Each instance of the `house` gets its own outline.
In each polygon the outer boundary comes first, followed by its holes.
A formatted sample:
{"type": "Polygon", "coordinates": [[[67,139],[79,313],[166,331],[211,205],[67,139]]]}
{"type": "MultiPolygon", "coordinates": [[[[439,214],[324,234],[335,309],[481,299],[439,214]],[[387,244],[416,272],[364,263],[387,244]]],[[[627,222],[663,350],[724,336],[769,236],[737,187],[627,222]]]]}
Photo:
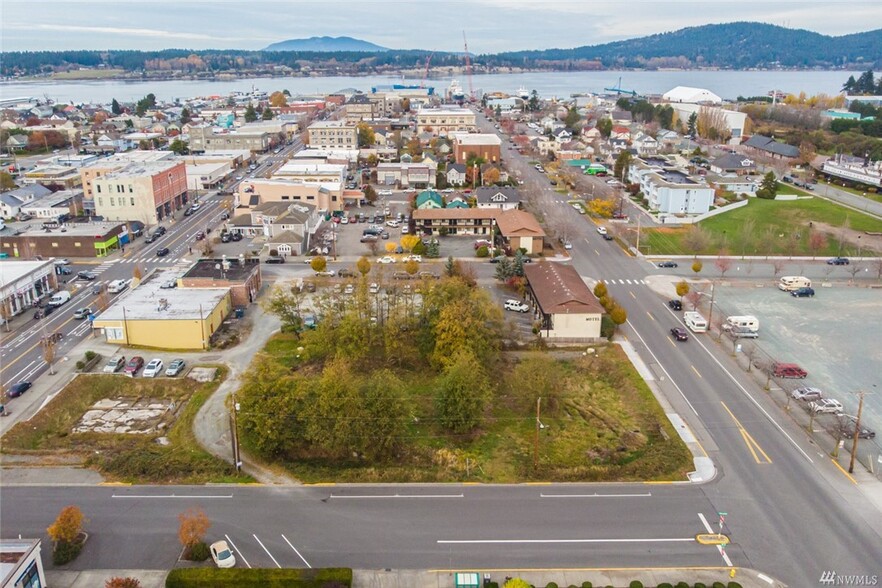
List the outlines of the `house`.
{"type": "Polygon", "coordinates": [[[513,187],[503,187],[488,186],[477,188],[474,194],[479,208],[497,208],[501,210],[507,210],[519,207],[520,200],[520,194],[517,188],[513,187]]]}
{"type": "Polygon", "coordinates": [[[614,110],[610,116],[612,120],[614,125],[630,125],[633,121],[633,117],[631,111],[621,110],[614,110]]]}
{"type": "Polygon", "coordinates": [[[614,125],[611,130],[610,139],[621,139],[630,140],[631,136],[631,131],[627,126],[619,125],[614,125]]]}
{"type": "Polygon", "coordinates": [[[28,135],[10,135],[6,142],[6,147],[11,150],[22,150],[26,148],[28,144],[28,135]]]}
{"type": "Polygon", "coordinates": [[[537,254],[542,252],[545,234],[535,217],[530,213],[516,208],[503,211],[497,215],[496,220],[500,233],[512,250],[524,249],[527,254],[537,254]]]}
{"type": "Polygon", "coordinates": [[[73,213],[82,209],[82,200],[83,194],[82,190],[64,190],[48,194],[22,205],[20,212],[33,218],[44,219],[56,219],[61,216],[73,213]]]}
{"type": "Polygon", "coordinates": [[[441,195],[434,190],[425,190],[416,195],[416,208],[421,210],[436,208],[443,208],[443,199],[441,195]]]}
{"type": "Polygon", "coordinates": [[[34,184],[13,190],[0,193],[0,215],[3,218],[12,218],[18,216],[22,207],[50,194],[51,190],[39,184],[34,184]]]}
{"type": "Polygon", "coordinates": [[[720,174],[731,173],[740,174],[753,173],[756,169],[756,163],[751,159],[743,155],[732,153],[721,156],[710,163],[710,170],[715,173],[720,174]]]}
{"type": "Polygon", "coordinates": [[[465,164],[457,163],[453,163],[448,166],[446,174],[447,184],[454,186],[463,186],[466,182],[466,168],[465,164]]]}
{"type": "Polygon", "coordinates": [[[565,128],[560,128],[553,131],[552,135],[559,143],[563,144],[570,141],[574,135],[570,131],[565,128]]]}
{"type": "Polygon", "coordinates": [[[469,205],[461,195],[456,195],[449,199],[444,207],[448,209],[455,208],[469,208],[469,205]]]}
{"type": "Polygon", "coordinates": [[[768,137],[761,135],[752,135],[743,145],[754,151],[776,158],[784,159],[787,158],[795,158],[799,156],[799,150],[797,147],[775,141],[773,137],[768,137]]]}
{"type": "Polygon", "coordinates": [[[603,309],[594,295],[573,266],[550,262],[524,265],[524,273],[527,280],[527,295],[540,322],[539,335],[548,339],[563,339],[592,340],[600,338],[603,309]]]}
{"type": "Polygon", "coordinates": [[[638,154],[642,156],[645,155],[653,155],[657,153],[658,149],[658,142],[652,137],[640,131],[632,140],[632,146],[637,149],[638,154]]]}
{"type": "Polygon", "coordinates": [[[480,168],[481,178],[484,178],[487,173],[495,170],[499,177],[498,182],[504,183],[508,181],[509,177],[508,172],[497,165],[490,163],[482,164],[480,168]]]}

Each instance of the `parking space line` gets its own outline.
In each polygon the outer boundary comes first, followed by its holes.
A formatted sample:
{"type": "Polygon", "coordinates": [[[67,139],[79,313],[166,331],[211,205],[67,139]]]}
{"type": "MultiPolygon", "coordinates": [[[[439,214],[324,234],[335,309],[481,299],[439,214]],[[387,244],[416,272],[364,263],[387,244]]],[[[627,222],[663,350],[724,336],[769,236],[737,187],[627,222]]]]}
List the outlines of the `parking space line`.
{"type": "Polygon", "coordinates": [[[276,564],[277,568],[281,568],[281,566],[271,553],[260,540],[256,535],[257,534],[252,534],[255,539],[266,552],[275,564],[276,564]]]}
{"type": "Polygon", "coordinates": [[[307,567],[311,569],[311,566],[305,559],[301,554],[293,545],[284,534],[280,534],[285,541],[292,549],[304,563],[307,567]]]}
{"type": "Polygon", "coordinates": [[[238,554],[248,567],[248,569],[252,567],[242,553],[226,533],[224,536],[237,554],[238,554]]]}

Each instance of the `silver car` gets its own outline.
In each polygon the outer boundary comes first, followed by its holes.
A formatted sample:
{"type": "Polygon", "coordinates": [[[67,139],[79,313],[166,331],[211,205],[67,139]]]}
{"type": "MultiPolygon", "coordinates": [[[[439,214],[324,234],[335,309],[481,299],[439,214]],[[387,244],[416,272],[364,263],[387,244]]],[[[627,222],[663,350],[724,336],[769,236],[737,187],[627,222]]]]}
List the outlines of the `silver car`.
{"type": "Polygon", "coordinates": [[[843,405],[837,400],[829,398],[821,398],[812,402],[809,405],[810,410],[815,413],[825,413],[838,414],[843,412],[843,405]]]}
{"type": "Polygon", "coordinates": [[[791,396],[795,399],[805,401],[814,401],[823,398],[823,393],[819,388],[811,387],[801,387],[792,391],[791,396]]]}

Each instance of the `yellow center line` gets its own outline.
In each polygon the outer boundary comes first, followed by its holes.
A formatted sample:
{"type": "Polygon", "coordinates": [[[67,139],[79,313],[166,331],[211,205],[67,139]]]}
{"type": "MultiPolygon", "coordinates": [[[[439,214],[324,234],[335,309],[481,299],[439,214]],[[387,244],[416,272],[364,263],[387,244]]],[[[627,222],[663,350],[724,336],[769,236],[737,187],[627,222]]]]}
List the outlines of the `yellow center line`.
{"type": "Polygon", "coordinates": [[[758,464],[770,464],[773,462],[770,458],[757,442],[747,431],[725,403],[721,401],[721,403],[736,425],[748,449],[751,453],[758,464]]]}
{"type": "Polygon", "coordinates": [[[850,474],[834,459],[832,459],[833,464],[854,484],[858,484],[857,483],[854,477],[850,474]]]}
{"type": "MultiPolygon", "coordinates": [[[[26,355],[41,345],[39,338],[36,343],[12,359],[3,363],[6,365],[11,365],[20,360],[26,355]]],[[[53,332],[58,332],[63,327],[74,320],[72,317],[59,325],[54,329],[46,329],[47,336],[53,332]]],[[[28,337],[36,336],[39,333],[34,333],[28,337]]],[[[41,321],[46,319],[37,319],[41,321]]]]}
{"type": "Polygon", "coordinates": [[[691,368],[698,376],[699,377],[703,379],[703,378],[696,368],[695,367],[691,365],[691,368]]]}

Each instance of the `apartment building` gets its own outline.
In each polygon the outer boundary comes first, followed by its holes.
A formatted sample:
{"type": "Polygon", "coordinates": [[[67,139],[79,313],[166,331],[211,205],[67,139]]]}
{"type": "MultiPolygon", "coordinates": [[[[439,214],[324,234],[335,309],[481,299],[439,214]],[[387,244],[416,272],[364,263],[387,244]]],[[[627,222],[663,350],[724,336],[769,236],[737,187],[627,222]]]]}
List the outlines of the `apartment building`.
{"type": "Polygon", "coordinates": [[[648,201],[650,209],[664,214],[685,215],[703,214],[709,211],[714,199],[714,189],[702,181],[692,178],[685,172],[671,166],[666,160],[659,158],[635,159],[629,167],[628,174],[629,181],[640,185],[640,190],[648,201]]]}
{"type": "Polygon", "coordinates": [[[460,133],[453,134],[453,141],[454,155],[456,163],[465,164],[470,156],[471,153],[483,158],[486,162],[493,163],[501,161],[501,149],[502,141],[496,134],[460,133]]]}
{"type": "Polygon", "coordinates": [[[90,180],[93,193],[95,214],[109,220],[125,221],[137,220],[149,225],[157,223],[185,205],[188,200],[187,177],[185,163],[177,161],[161,161],[157,162],[131,164],[90,180]]]}
{"type": "Polygon", "coordinates": [[[443,106],[439,108],[422,108],[417,113],[417,134],[430,133],[441,136],[445,136],[455,132],[474,132],[476,128],[476,117],[475,112],[467,108],[452,106],[443,106]]]}
{"type": "Polygon", "coordinates": [[[175,157],[175,153],[170,151],[132,151],[125,153],[121,153],[99,160],[93,164],[80,168],[81,185],[84,193],[84,206],[87,211],[94,212],[94,194],[91,182],[96,178],[116,170],[122,169],[131,164],[167,161],[172,161],[175,157]]]}
{"type": "Polygon", "coordinates": [[[368,96],[363,94],[354,94],[344,105],[345,118],[347,122],[357,123],[363,120],[374,118],[375,114],[374,105],[368,96]]]}
{"type": "Polygon", "coordinates": [[[309,143],[311,147],[324,147],[342,149],[357,149],[358,145],[357,134],[357,129],[355,123],[347,121],[326,120],[315,122],[308,127],[309,143]]]}

